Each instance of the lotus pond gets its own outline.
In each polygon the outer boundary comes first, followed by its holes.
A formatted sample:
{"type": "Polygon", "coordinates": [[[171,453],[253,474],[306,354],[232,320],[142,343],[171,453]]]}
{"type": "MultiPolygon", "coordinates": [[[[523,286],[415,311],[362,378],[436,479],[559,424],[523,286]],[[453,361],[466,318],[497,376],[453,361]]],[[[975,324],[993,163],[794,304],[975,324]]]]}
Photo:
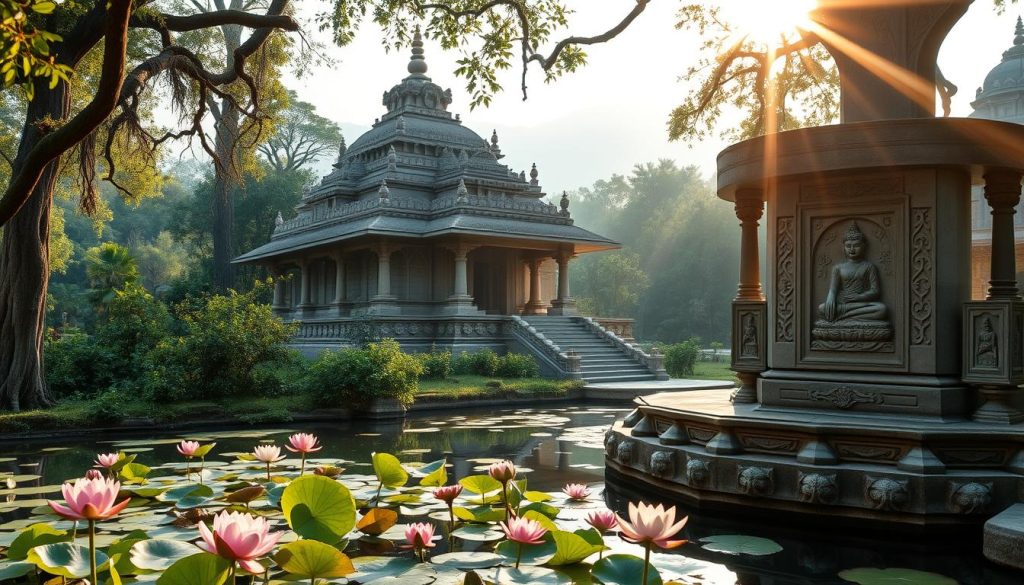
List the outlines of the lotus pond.
{"type": "Polygon", "coordinates": [[[62,482],[82,477],[100,454],[117,453],[116,463],[99,473],[118,476],[124,509],[94,523],[93,542],[99,583],[181,585],[332,583],[418,585],[472,583],[599,583],[627,585],[642,584],[646,553],[651,550],[647,584],[672,583],[695,585],[801,583],[939,585],[1020,584],[1024,577],[993,566],[980,557],[980,541],[933,541],[823,529],[815,532],[737,516],[704,516],[679,509],[691,518],[677,538],[690,541],[672,550],[661,550],[664,540],[646,545],[624,542],[615,527],[601,534],[587,520],[608,507],[629,520],[628,503],[653,499],[623,486],[604,488],[603,431],[627,409],[595,406],[418,415],[400,423],[350,422],[225,431],[193,431],[141,438],[98,436],[58,442],[0,445],[0,583],[84,583],[90,574],[89,522],[63,519],[47,502],[76,507],[62,492],[62,482]],[[287,446],[293,433],[314,433],[323,449],[306,454],[260,449],[270,465],[255,458],[254,447],[287,446]],[[531,520],[540,531],[539,544],[518,544],[498,524],[511,516],[531,520]],[[504,483],[488,468],[507,459],[515,464],[515,478],[504,483]],[[432,493],[440,485],[462,485],[451,506],[432,493]],[[183,438],[201,445],[189,460],[178,451],[183,438]],[[587,485],[575,500],[561,489],[570,482],[587,485]],[[246,524],[229,529],[225,523],[244,517],[246,524]],[[239,546],[256,552],[248,563],[239,546]]]}

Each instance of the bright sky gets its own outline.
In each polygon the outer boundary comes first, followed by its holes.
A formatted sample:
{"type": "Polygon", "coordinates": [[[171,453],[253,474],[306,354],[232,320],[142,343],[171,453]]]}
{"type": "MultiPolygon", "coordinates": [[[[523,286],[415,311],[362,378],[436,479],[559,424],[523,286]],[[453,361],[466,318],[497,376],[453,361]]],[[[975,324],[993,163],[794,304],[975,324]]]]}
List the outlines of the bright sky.
{"type": "MultiPolygon", "coordinates": [[[[670,157],[682,165],[697,165],[710,176],[714,172],[716,153],[725,145],[717,140],[691,146],[667,140],[666,122],[671,109],[680,103],[687,90],[687,81],[679,79],[696,57],[694,34],[674,29],[675,13],[684,2],[680,0],[655,0],[633,25],[610,43],[587,48],[591,63],[579,71],[546,86],[538,69],[529,74],[530,99],[523,103],[516,69],[501,78],[506,90],[488,107],[470,113],[463,81],[453,75],[455,57],[428,43],[425,49],[430,75],[437,84],[452,89],[454,100],[449,110],[461,114],[464,123],[485,138],[496,128],[506,164],[520,171],[536,161],[544,188],[549,194],[588,185],[614,173],[628,173],[634,164],[670,157]]],[[[330,47],[329,54],[337,60],[336,66],[305,79],[286,81],[303,100],[313,103],[321,114],[340,123],[350,144],[384,113],[381,94],[406,75],[407,52],[387,54],[380,45],[380,33],[368,27],[347,48],[330,47]]],[[[971,112],[970,103],[987,72],[1000,61],[1001,53],[1011,46],[1016,16],[1024,7],[1012,6],[1005,14],[997,16],[991,0],[977,0],[946,40],[938,59],[943,72],[960,90],[953,100],[953,115],[966,116],[971,112]]],[[[578,10],[570,29],[572,34],[589,35],[602,32],[615,23],[633,6],[633,0],[569,0],[568,4],[578,10]]],[[[322,161],[326,171],[332,161],[322,161]]],[[[763,3],[771,0],[748,0],[763,3]]]]}

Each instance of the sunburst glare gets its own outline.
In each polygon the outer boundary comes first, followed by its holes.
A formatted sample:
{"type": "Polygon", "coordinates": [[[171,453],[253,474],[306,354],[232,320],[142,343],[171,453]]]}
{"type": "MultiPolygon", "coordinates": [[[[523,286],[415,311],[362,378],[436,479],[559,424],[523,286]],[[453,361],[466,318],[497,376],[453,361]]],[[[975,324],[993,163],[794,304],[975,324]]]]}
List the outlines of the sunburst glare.
{"type": "Polygon", "coordinates": [[[735,28],[735,33],[755,42],[769,44],[777,44],[782,38],[791,39],[799,29],[807,29],[812,25],[809,13],[817,7],[817,0],[714,0],[708,3],[718,8],[723,19],[735,28]]]}

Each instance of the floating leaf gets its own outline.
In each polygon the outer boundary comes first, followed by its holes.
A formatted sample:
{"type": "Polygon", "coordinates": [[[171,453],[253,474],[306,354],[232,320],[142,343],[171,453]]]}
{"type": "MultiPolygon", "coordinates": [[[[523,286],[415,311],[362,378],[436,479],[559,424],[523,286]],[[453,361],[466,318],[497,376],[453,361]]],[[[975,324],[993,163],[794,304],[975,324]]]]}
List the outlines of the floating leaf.
{"type": "Polygon", "coordinates": [[[266,491],[263,486],[249,486],[233,492],[223,499],[229,502],[234,503],[242,503],[247,504],[263,495],[266,491]]]}
{"type": "Polygon", "coordinates": [[[313,540],[302,540],[285,545],[274,555],[274,559],[282,569],[293,575],[314,580],[318,578],[330,578],[343,577],[356,571],[349,557],[339,551],[333,547],[313,540]]]}
{"type": "Polygon", "coordinates": [[[356,529],[368,535],[379,536],[396,524],[398,520],[398,514],[391,510],[383,508],[372,508],[362,517],[356,525],[356,529]]]}
{"type": "Polygon", "coordinates": [[[488,475],[471,475],[460,479],[459,482],[467,491],[477,494],[486,494],[493,491],[502,489],[501,483],[488,475]]]}
{"type": "Polygon", "coordinates": [[[423,467],[418,471],[428,474],[420,480],[420,485],[426,487],[437,487],[444,486],[448,480],[448,475],[446,469],[446,459],[442,459],[434,462],[423,467]]]}
{"type": "Polygon", "coordinates": [[[405,486],[408,480],[408,474],[399,461],[395,456],[387,453],[372,453],[372,465],[378,480],[384,487],[395,489],[405,486]]]}
{"type": "Polygon", "coordinates": [[[546,564],[553,566],[577,564],[590,556],[607,548],[602,544],[595,544],[590,542],[580,534],[560,530],[556,530],[551,533],[556,546],[556,553],[546,564]]]}
{"type": "Polygon", "coordinates": [[[662,580],[655,566],[648,565],[648,576],[646,584],[642,583],[643,579],[644,559],[632,555],[614,554],[603,558],[593,565],[592,575],[597,581],[606,585],[662,585],[662,580]]]}
{"type": "Polygon", "coordinates": [[[765,538],[743,535],[716,535],[699,539],[703,544],[702,548],[715,552],[720,552],[728,554],[743,554],[755,556],[762,556],[774,554],[782,551],[783,547],[774,541],[765,538]]]}
{"type": "Polygon", "coordinates": [[[505,558],[506,564],[515,564],[518,556],[522,564],[533,565],[539,565],[544,564],[550,560],[556,553],[557,549],[551,532],[547,532],[543,538],[543,543],[535,545],[523,545],[522,548],[521,558],[519,551],[519,544],[508,540],[500,542],[495,548],[495,552],[505,558]]]}
{"type": "Polygon", "coordinates": [[[429,560],[436,565],[460,569],[479,569],[497,566],[503,562],[503,558],[497,554],[485,552],[475,552],[454,552],[434,556],[429,560]]]}
{"type": "Polygon", "coordinates": [[[156,582],[157,585],[222,585],[227,582],[232,562],[215,555],[205,552],[178,560],[165,571],[156,582]]]}
{"type": "MultiPolygon", "coordinates": [[[[75,579],[85,577],[90,574],[90,559],[88,547],[72,543],[62,542],[35,547],[28,553],[27,560],[45,572],[55,575],[75,579]]],[[[104,565],[108,560],[107,555],[101,551],[96,551],[96,562],[98,567],[104,565]]]]}
{"type": "Polygon", "coordinates": [[[19,578],[28,574],[34,570],[36,566],[32,563],[18,561],[20,562],[0,563],[0,581],[19,578]]]}
{"type": "Polygon", "coordinates": [[[530,510],[521,514],[522,517],[528,519],[533,520],[541,524],[546,530],[551,531],[558,530],[557,526],[550,518],[535,510],[530,510]]]}
{"type": "Polygon", "coordinates": [[[452,536],[465,540],[484,542],[495,541],[504,538],[504,532],[490,525],[484,524],[471,524],[462,527],[452,532],[452,536]]]}
{"type": "Polygon", "coordinates": [[[301,536],[329,544],[335,544],[351,531],[355,524],[355,503],[349,490],[343,485],[331,479],[322,476],[308,475],[299,478],[290,483],[281,497],[281,506],[285,517],[292,529],[301,536]]]}
{"type": "Polygon", "coordinates": [[[838,574],[841,579],[862,585],[957,585],[957,581],[944,575],[911,569],[897,568],[857,568],[842,571],[838,574]]]}
{"type": "Polygon", "coordinates": [[[453,508],[454,515],[460,519],[471,522],[477,522],[481,523],[494,522],[505,520],[505,511],[499,508],[493,508],[489,506],[482,506],[469,509],[457,506],[453,508]]]}
{"type": "Polygon", "coordinates": [[[158,571],[162,571],[167,569],[178,560],[197,554],[200,550],[191,543],[176,540],[156,539],[139,541],[130,548],[130,559],[132,564],[139,569],[158,571]]]}
{"type": "Polygon", "coordinates": [[[532,585],[569,585],[573,582],[570,577],[548,568],[533,566],[522,566],[517,569],[513,567],[499,567],[486,574],[486,580],[497,585],[518,585],[528,583],[532,585]]]}
{"type": "Polygon", "coordinates": [[[194,453],[194,457],[203,458],[207,456],[210,452],[216,445],[216,443],[208,443],[197,448],[194,453]]]}
{"type": "Polygon", "coordinates": [[[45,523],[36,523],[23,530],[11,544],[7,552],[7,561],[21,561],[27,558],[30,550],[37,546],[62,542],[71,541],[70,535],[64,530],[58,530],[45,523]]]}

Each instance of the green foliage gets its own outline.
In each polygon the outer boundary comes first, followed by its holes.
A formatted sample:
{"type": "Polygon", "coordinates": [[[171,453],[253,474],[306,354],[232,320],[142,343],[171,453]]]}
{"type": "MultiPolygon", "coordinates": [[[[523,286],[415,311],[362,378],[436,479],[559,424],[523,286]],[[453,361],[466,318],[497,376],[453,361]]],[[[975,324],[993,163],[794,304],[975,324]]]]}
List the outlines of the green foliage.
{"type": "Polygon", "coordinates": [[[87,250],[85,255],[86,273],[91,288],[90,293],[91,300],[98,312],[104,312],[107,305],[112,302],[117,291],[123,288],[127,284],[136,282],[139,277],[137,265],[128,248],[113,242],[106,242],[98,246],[87,250]]]}
{"type": "Polygon", "coordinates": [[[112,351],[98,344],[90,336],[79,334],[62,335],[59,339],[49,339],[44,343],[46,377],[50,391],[56,399],[71,397],[93,397],[113,383],[113,368],[116,358],[112,351]]]}
{"type": "Polygon", "coordinates": [[[121,290],[115,290],[107,311],[107,319],[97,329],[95,340],[97,345],[112,353],[116,361],[114,375],[119,378],[131,377],[136,363],[170,334],[172,318],[166,306],[158,301],[138,284],[129,283],[121,290]]]}
{"type": "Polygon", "coordinates": [[[90,420],[101,425],[118,423],[126,417],[126,411],[129,407],[129,403],[134,400],[122,390],[112,388],[104,391],[88,402],[85,411],[90,420]]]}
{"type": "Polygon", "coordinates": [[[306,389],[317,403],[324,406],[354,405],[358,407],[364,406],[375,399],[396,399],[406,404],[412,402],[423,367],[417,358],[401,352],[399,343],[391,338],[367,344],[365,348],[351,348],[335,352],[325,351],[312,363],[305,381],[306,389]]]}
{"type": "Polygon", "coordinates": [[[197,303],[180,305],[178,313],[184,335],[164,339],[149,354],[147,360],[148,375],[146,386],[152,398],[159,400],[179,400],[200,397],[224,397],[247,391],[255,386],[254,370],[258,364],[286,359],[289,355],[283,344],[291,337],[294,327],[283,323],[272,311],[269,305],[257,301],[267,283],[261,283],[251,291],[242,295],[231,290],[228,294],[210,296],[197,303]]]}
{"type": "Polygon", "coordinates": [[[599,316],[614,316],[635,315],[642,296],[651,285],[647,274],[641,267],[639,256],[635,252],[617,251],[611,253],[598,255],[593,260],[581,264],[579,295],[585,300],[587,312],[599,316]]]}
{"type": "Polygon", "coordinates": [[[429,352],[423,353],[415,355],[423,368],[422,377],[426,379],[442,380],[448,378],[451,372],[452,366],[452,354],[450,350],[438,350],[433,346],[429,352]]]}
{"type": "Polygon", "coordinates": [[[525,354],[509,353],[500,357],[495,375],[505,378],[528,378],[535,377],[539,374],[540,368],[536,361],[532,356],[525,354]]]}
{"type": "Polygon", "coordinates": [[[678,378],[679,377],[692,376],[701,348],[698,340],[691,339],[681,343],[669,345],[664,351],[664,363],[666,371],[670,376],[678,378]]]}
{"type": "Polygon", "coordinates": [[[485,349],[473,353],[463,352],[456,358],[453,364],[452,371],[456,374],[470,374],[484,376],[495,376],[501,363],[499,357],[492,349],[485,349]]]}
{"type": "Polygon", "coordinates": [[[20,84],[29,100],[34,98],[33,79],[39,77],[48,78],[51,90],[61,81],[68,82],[73,71],[68,66],[52,61],[50,49],[52,43],[60,43],[62,36],[35,26],[37,22],[33,15],[49,15],[55,13],[60,14],[57,2],[50,0],[0,0],[0,72],[3,76],[3,84],[5,88],[20,84]]]}

